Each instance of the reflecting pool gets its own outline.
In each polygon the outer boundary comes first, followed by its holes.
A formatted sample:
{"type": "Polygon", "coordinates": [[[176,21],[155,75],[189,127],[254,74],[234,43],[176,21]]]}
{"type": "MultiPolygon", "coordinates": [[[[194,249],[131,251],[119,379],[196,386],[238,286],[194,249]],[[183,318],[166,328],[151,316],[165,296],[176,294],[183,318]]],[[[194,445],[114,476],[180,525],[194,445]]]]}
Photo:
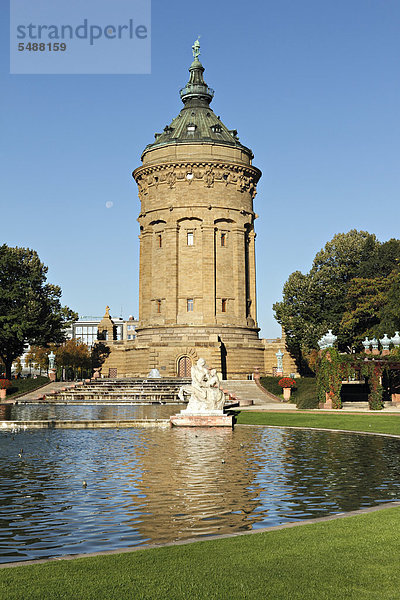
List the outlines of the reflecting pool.
{"type": "Polygon", "coordinates": [[[168,418],[172,415],[177,413],[186,406],[182,404],[172,404],[168,405],[152,404],[131,405],[127,404],[121,405],[57,405],[48,403],[38,404],[0,405],[0,420],[24,421],[33,420],[103,420],[168,418]]]}
{"type": "Polygon", "coordinates": [[[18,433],[0,432],[0,499],[1,511],[0,534],[0,562],[97,551],[248,530],[360,508],[400,498],[400,440],[385,437],[314,431],[237,426],[233,431],[229,429],[174,429],[35,430],[18,433]]]}

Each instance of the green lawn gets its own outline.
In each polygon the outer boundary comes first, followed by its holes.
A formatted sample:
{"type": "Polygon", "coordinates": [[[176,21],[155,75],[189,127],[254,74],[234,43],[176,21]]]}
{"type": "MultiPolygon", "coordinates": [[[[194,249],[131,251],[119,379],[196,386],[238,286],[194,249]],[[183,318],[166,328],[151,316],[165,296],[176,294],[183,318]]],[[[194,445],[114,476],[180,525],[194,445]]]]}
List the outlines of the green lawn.
{"type": "Polygon", "coordinates": [[[35,379],[31,378],[23,379],[15,379],[11,380],[12,387],[8,389],[7,394],[7,398],[11,398],[22,393],[28,393],[50,382],[49,377],[39,376],[35,379]]]}
{"type": "Polygon", "coordinates": [[[319,427],[323,429],[344,429],[348,431],[365,431],[379,433],[391,433],[396,435],[400,435],[400,413],[389,415],[380,413],[376,414],[363,413],[359,414],[329,413],[296,412],[286,413],[242,411],[238,415],[237,420],[238,424],[255,425],[279,425],[283,427],[319,427]]]}
{"type": "Polygon", "coordinates": [[[265,600],[392,600],[400,598],[400,570],[397,565],[400,552],[400,508],[391,508],[374,513],[289,529],[180,546],[138,551],[132,553],[64,561],[2,570],[0,578],[0,598],[10,600],[147,600],[166,599],[265,600]]]}

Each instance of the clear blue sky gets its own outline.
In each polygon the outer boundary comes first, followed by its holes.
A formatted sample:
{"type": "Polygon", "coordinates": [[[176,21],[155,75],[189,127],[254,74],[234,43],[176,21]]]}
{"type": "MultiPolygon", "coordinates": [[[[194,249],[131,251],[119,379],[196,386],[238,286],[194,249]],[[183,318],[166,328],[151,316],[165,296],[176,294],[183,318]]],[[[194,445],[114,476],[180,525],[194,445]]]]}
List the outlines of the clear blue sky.
{"type": "Polygon", "coordinates": [[[249,3],[227,0],[197,2],[152,0],[152,75],[9,75],[8,2],[2,0],[0,20],[1,126],[0,197],[2,221],[0,242],[36,249],[49,270],[48,280],[63,287],[63,301],[82,315],[103,314],[106,303],[114,316],[138,315],[138,197],[130,172],[140,164],[141,150],[182,108],[177,90],[187,82],[193,41],[200,33],[206,82],[217,91],[211,106],[229,128],[237,128],[241,141],[255,151],[254,164],[264,172],[255,201],[257,239],[258,317],[263,337],[276,337],[281,331],[273,317],[272,304],[281,298],[283,284],[294,270],[308,271],[315,253],[336,233],[355,228],[375,233],[381,241],[399,236],[400,212],[399,40],[400,8],[399,0],[266,0],[249,3]]]}

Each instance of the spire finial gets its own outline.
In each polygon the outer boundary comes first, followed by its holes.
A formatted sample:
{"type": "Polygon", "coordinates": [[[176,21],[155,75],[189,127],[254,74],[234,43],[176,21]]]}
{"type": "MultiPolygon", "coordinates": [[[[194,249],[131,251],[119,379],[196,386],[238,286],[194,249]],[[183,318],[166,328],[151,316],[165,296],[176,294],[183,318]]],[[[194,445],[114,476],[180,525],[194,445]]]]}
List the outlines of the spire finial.
{"type": "Polygon", "coordinates": [[[203,77],[204,68],[199,60],[200,50],[200,43],[199,41],[200,35],[192,46],[194,60],[189,68],[190,78],[186,86],[180,90],[180,95],[184,104],[186,104],[190,101],[194,101],[197,103],[203,103],[210,104],[214,94],[214,91],[205,84],[203,77]]]}
{"type": "Polygon", "coordinates": [[[194,43],[192,47],[193,54],[194,60],[198,60],[198,58],[200,54],[200,43],[199,41],[200,37],[199,35],[197,39],[194,43]]]}

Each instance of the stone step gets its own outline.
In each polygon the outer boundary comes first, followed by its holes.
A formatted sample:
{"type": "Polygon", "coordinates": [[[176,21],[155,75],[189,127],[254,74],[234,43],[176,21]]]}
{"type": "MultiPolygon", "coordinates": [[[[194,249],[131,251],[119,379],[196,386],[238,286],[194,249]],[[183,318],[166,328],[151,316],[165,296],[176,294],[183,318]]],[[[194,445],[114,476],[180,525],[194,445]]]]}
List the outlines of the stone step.
{"type": "Polygon", "coordinates": [[[187,378],[162,378],[158,379],[138,378],[128,378],[126,379],[99,379],[86,382],[56,382],[20,399],[23,401],[33,401],[40,400],[45,396],[46,401],[94,402],[138,402],[142,401],[155,402],[178,402],[178,392],[181,386],[189,384],[191,380],[187,378]]]}
{"type": "Polygon", "coordinates": [[[132,394],[128,395],[124,394],[118,394],[112,395],[104,394],[88,395],[60,393],[51,397],[46,396],[47,400],[78,401],[83,401],[89,403],[96,400],[98,402],[103,400],[108,402],[131,401],[151,401],[155,402],[178,401],[177,394],[164,394],[160,393],[142,394],[132,394]]]}
{"type": "Polygon", "coordinates": [[[109,384],[116,385],[123,385],[135,383],[147,383],[156,385],[158,384],[163,385],[167,383],[178,385],[185,383],[190,383],[191,379],[189,378],[174,378],[169,378],[107,378],[99,379],[90,381],[92,384],[101,385],[105,385],[109,384]]]}
{"type": "MultiPolygon", "coordinates": [[[[179,390],[179,387],[172,387],[168,386],[164,387],[153,387],[121,388],[93,388],[89,386],[83,388],[77,388],[70,390],[73,393],[79,393],[83,394],[88,393],[140,393],[143,391],[147,393],[153,391],[162,392],[166,392],[171,393],[179,390]]],[[[57,392],[62,390],[53,390],[57,392]]]]}
{"type": "Polygon", "coordinates": [[[352,402],[347,401],[342,403],[342,408],[346,410],[357,409],[362,409],[369,408],[369,406],[368,402],[350,401],[352,402]]]}
{"type": "Polygon", "coordinates": [[[262,405],[273,402],[279,403],[281,399],[277,399],[274,395],[260,389],[253,380],[223,380],[221,383],[222,387],[227,390],[230,394],[234,394],[238,399],[239,401],[250,402],[255,405],[262,405]]]}

